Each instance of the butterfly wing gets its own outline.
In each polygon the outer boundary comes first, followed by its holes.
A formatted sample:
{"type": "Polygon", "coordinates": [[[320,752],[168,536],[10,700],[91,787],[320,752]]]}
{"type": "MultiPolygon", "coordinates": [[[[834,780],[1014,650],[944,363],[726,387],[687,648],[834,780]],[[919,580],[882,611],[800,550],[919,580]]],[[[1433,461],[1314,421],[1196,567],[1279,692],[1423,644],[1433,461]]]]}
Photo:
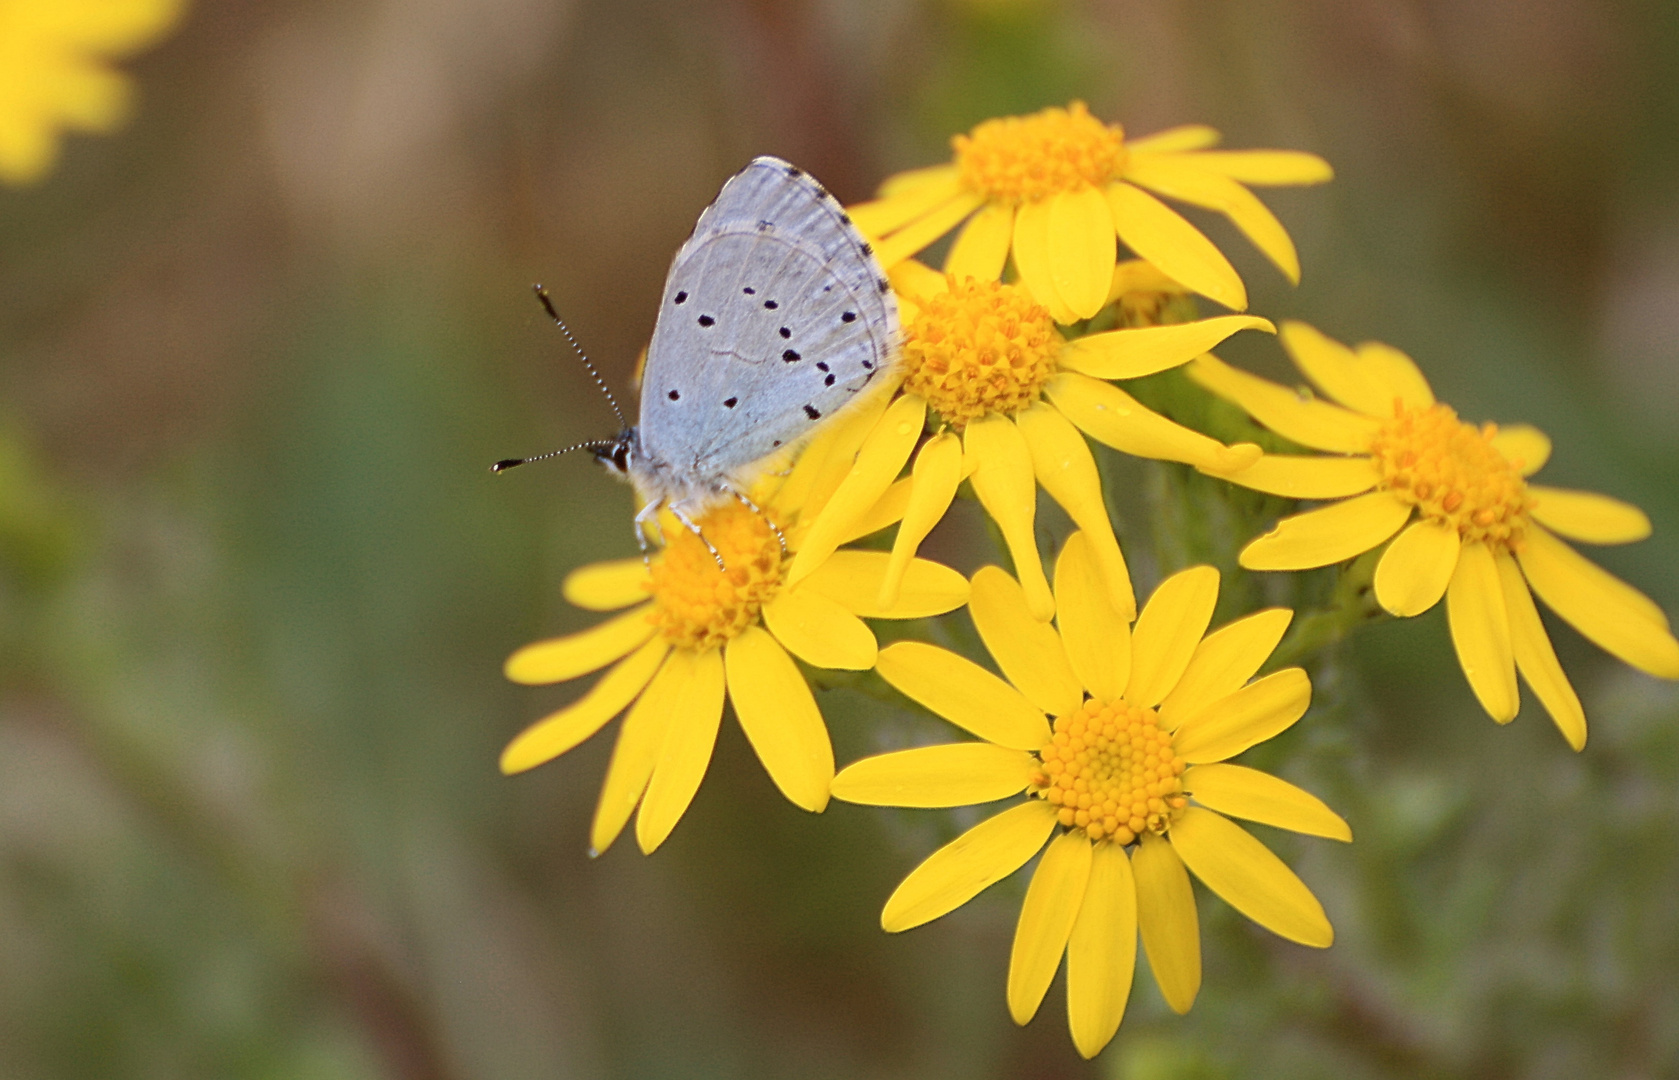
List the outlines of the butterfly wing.
{"type": "Polygon", "coordinates": [[[759,157],[726,183],[674,260],[649,349],[642,387],[640,435],[644,455],[697,484],[713,483],[803,437],[850,402],[895,362],[898,332],[897,304],[870,248],[837,202],[806,173],[774,157],[759,157]]]}

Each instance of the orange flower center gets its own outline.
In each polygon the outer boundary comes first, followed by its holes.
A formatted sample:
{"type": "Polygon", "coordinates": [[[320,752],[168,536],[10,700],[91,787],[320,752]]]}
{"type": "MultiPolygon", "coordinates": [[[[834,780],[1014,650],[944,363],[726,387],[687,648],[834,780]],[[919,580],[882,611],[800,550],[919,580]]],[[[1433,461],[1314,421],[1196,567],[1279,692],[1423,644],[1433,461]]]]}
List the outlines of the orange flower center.
{"type": "Polygon", "coordinates": [[[657,604],[651,618],[672,645],[698,651],[720,646],[756,622],[763,607],[779,589],[783,576],[783,558],[779,541],[766,518],[735,501],[721,503],[696,520],[702,532],[721,557],[726,568],[720,568],[703,541],[666,514],[661,518],[667,545],[651,564],[649,589],[657,604]]]}
{"type": "Polygon", "coordinates": [[[959,283],[952,281],[950,290],[921,301],[920,315],[905,330],[902,354],[906,390],[923,396],[937,413],[957,427],[991,413],[1014,414],[1037,402],[1043,385],[1056,368],[1055,360],[1064,343],[1049,312],[1019,287],[992,281],[981,282],[970,278],[959,283]]]}
{"type": "Polygon", "coordinates": [[[1128,158],[1120,126],[1105,125],[1091,116],[1083,102],[1074,102],[1067,108],[1051,107],[1029,116],[997,118],[980,123],[967,135],[956,135],[952,142],[963,185],[992,201],[1013,204],[1040,200],[1056,193],[1103,185],[1119,176],[1128,158]]]}
{"type": "Polygon", "coordinates": [[[1371,452],[1382,479],[1379,486],[1416,507],[1420,517],[1455,527],[1464,541],[1482,541],[1507,549],[1519,545],[1532,501],[1522,476],[1491,443],[1497,426],[1489,423],[1479,428],[1461,421],[1450,407],[1439,404],[1412,411],[1401,406],[1398,415],[1383,424],[1372,441],[1371,452]]]}
{"type": "Polygon", "coordinates": [[[1058,807],[1061,825],[1083,830],[1091,840],[1110,839],[1123,845],[1131,843],[1146,830],[1162,835],[1186,804],[1181,777],[1187,765],[1173,753],[1170,734],[1159,727],[1156,711],[1131,705],[1123,700],[1110,703],[1087,699],[1079,709],[1055,719],[1053,739],[1038,753],[1042,771],[1034,778],[1035,794],[1058,807]]]}

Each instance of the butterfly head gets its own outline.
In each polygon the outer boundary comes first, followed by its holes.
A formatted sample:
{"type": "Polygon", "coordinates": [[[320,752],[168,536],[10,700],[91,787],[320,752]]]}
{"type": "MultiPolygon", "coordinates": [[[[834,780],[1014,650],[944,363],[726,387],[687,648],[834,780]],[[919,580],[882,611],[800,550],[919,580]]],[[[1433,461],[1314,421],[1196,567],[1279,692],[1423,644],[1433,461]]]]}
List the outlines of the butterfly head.
{"type": "Polygon", "coordinates": [[[626,429],[613,438],[592,443],[587,447],[596,459],[617,475],[628,477],[636,443],[638,442],[637,429],[632,427],[626,429]]]}

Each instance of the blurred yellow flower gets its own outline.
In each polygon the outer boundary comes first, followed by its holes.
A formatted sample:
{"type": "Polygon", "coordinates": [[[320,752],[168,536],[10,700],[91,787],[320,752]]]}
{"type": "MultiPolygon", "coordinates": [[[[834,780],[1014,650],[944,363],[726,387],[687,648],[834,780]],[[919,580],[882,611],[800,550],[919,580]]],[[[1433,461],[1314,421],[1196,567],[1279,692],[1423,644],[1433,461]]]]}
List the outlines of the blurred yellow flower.
{"type": "Polygon", "coordinates": [[[1019,583],[994,566],[973,577],[970,612],[1006,681],[954,653],[921,643],[901,642],[882,649],[876,668],[890,685],[982,740],[924,747],[863,759],[843,769],[831,784],[834,797],[871,806],[955,807],[1026,796],[931,855],[898,886],[883,908],[882,927],[893,933],[942,917],[1022,866],[1048,842],[1028,888],[1017,925],[1007,981],[1009,1012],[1020,1025],[1034,1016],[1065,952],[1070,1033],[1081,1055],[1094,1057],[1116,1033],[1129,997],[1139,931],[1155,979],[1171,1008],[1186,1013],[1199,991],[1201,972],[1197,909],[1186,868],[1236,909],[1281,936],[1316,948],[1330,946],[1334,933],[1317,899],[1285,864],[1225,814],[1312,835],[1350,841],[1349,827],[1317,798],[1279,778],[1226,761],[1291,726],[1308,707],[1312,687],[1303,669],[1287,668],[1251,682],[1292,619],[1288,609],[1265,609],[1204,636],[1219,592],[1219,575],[1212,567],[1194,567],[1164,580],[1132,626],[1108,601],[1093,549],[1081,532],[1071,535],[1056,565],[1059,632],[1032,616],[1019,583]]]}
{"type": "Polygon", "coordinates": [[[48,173],[56,161],[60,128],[101,133],[112,131],[127,118],[131,104],[131,84],[107,62],[150,45],[174,25],[183,7],[181,0],[0,0],[0,181],[16,185],[38,181],[48,173]]]}
{"type": "Polygon", "coordinates": [[[1298,499],[1342,501],[1283,519],[1241,552],[1240,565],[1253,570],[1298,570],[1341,562],[1393,540],[1377,564],[1373,586],[1380,605],[1395,616],[1418,616],[1445,597],[1451,638],[1476,698],[1495,720],[1508,723],[1518,712],[1518,669],[1575,750],[1586,743],[1586,721],[1580,702],[1561,667],[1531,597],[1535,593],[1586,637],[1641,671],[1663,678],[1679,679],[1679,647],[1664,613],[1648,598],[1586,560],[1553,534],[1589,543],[1614,544],[1640,540],[1650,533],[1650,522],[1638,508],[1602,495],[1527,483],[1549,458],[1550,440],[1529,425],[1464,424],[1450,407],[1438,402],[1412,359],[1390,346],[1368,342],[1352,350],[1299,321],[1283,325],[1282,342],[1296,365],[1328,400],[1316,399],[1237,370],[1207,355],[1188,369],[1200,384],[1243,407],[1259,422],[1296,443],[1337,456],[1267,455],[1248,468],[1218,474],[1250,488],[1298,499]]]}
{"type": "MultiPolygon", "coordinates": [[[[750,743],[776,785],[793,804],[815,812],[826,807],[834,765],[831,744],[816,702],[792,655],[816,667],[864,671],[876,662],[876,638],[861,618],[921,618],[950,611],[966,602],[969,588],[960,573],[917,559],[895,605],[874,604],[889,557],[884,552],[836,551],[796,587],[785,583],[787,560],[772,520],[781,528],[789,552],[799,550],[810,516],[833,493],[863,438],[881,418],[884,396],[837,420],[812,442],[785,476],[766,474],[752,495],[762,514],[736,502],[722,502],[698,519],[704,542],[667,515],[662,523],[668,543],[647,562],[636,558],[581,567],[566,579],[563,595],[576,606],[597,611],[629,610],[587,631],[526,646],[506,661],[507,678],[526,685],[563,682],[615,664],[582,698],[527,728],[504,749],[500,767],[509,774],[533,768],[580,744],[627,707],[590,833],[593,851],[605,851],[639,807],[635,836],[644,853],[657,849],[684,814],[708,767],[727,695],[750,743]],[[713,545],[725,566],[720,568],[705,542],[713,545]]],[[[883,503],[875,518],[860,522],[855,536],[884,527],[902,510],[883,503]]]]}
{"type": "MultiPolygon", "coordinates": [[[[794,583],[813,570],[884,494],[907,502],[878,602],[889,605],[920,543],[945,512],[964,476],[1003,533],[1035,617],[1048,621],[1055,604],[1039,560],[1034,534],[1036,484],[1041,484],[1086,534],[1097,555],[1112,604],[1128,617],[1135,612],[1129,577],[1104,505],[1096,465],[1081,432],[1127,453],[1228,471],[1258,459],[1258,446],[1227,447],[1151,412],[1105,379],[1140,377],[1185,363],[1242,328],[1275,332],[1270,322],[1252,315],[1229,315],[1180,324],[1119,329],[1067,341],[1046,309],[1018,285],[937,273],[912,259],[891,271],[904,323],[901,394],[887,412],[896,422],[881,424],[863,445],[855,467],[815,522],[789,577],[794,583]],[[929,414],[935,416],[941,430],[916,449],[929,414]],[[913,452],[911,476],[891,487],[913,452]]],[[[1134,290],[1153,302],[1177,287],[1145,263],[1124,263],[1110,270],[1110,292],[1117,300],[1134,290]]]]}
{"type": "Polygon", "coordinates": [[[878,240],[875,253],[887,270],[962,225],[943,268],[958,278],[999,279],[1011,252],[1020,280],[1059,323],[1069,323],[1095,315],[1106,303],[1118,240],[1171,278],[1235,311],[1247,308],[1246,286],[1222,253],[1199,230],[1149,192],[1224,214],[1293,282],[1299,282],[1299,258],[1285,228],[1245,185],[1316,185],[1332,178],[1330,166],[1315,155],[1287,150],[1213,151],[1219,133],[1205,126],[1185,126],[1129,142],[1118,125],[1103,125],[1079,101],[1066,108],[1052,107],[1028,116],[992,119],[953,139],[954,162],[898,174],[884,182],[879,199],[849,208],[860,229],[878,240]]]}

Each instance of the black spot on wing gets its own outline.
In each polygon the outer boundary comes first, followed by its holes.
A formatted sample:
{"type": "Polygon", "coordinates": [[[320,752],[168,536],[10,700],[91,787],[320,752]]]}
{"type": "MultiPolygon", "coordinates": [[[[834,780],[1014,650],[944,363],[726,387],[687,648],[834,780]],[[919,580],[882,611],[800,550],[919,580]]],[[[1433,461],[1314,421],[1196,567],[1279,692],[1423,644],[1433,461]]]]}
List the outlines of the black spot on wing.
{"type": "Polygon", "coordinates": [[[847,310],[841,316],[841,322],[850,323],[856,320],[857,316],[857,312],[847,310]]]}
{"type": "Polygon", "coordinates": [[[702,315],[698,317],[697,323],[702,327],[710,327],[714,325],[715,321],[710,315],[702,315]]]}
{"type": "Polygon", "coordinates": [[[784,339],[790,339],[791,335],[791,330],[785,326],[779,327],[779,335],[784,339]]]}
{"type": "Polygon", "coordinates": [[[764,309],[775,310],[779,307],[779,303],[774,300],[767,300],[763,302],[764,309]]]}
{"type": "Polygon", "coordinates": [[[836,374],[828,373],[824,381],[824,385],[829,386],[834,386],[836,379],[836,374]]]}
{"type": "Polygon", "coordinates": [[[667,394],[668,399],[672,401],[677,401],[680,397],[679,391],[672,389],[667,394]]]}
{"type": "Polygon", "coordinates": [[[813,421],[819,419],[822,415],[816,408],[809,404],[805,404],[803,409],[808,418],[813,421]]]}
{"type": "Polygon", "coordinates": [[[723,404],[726,408],[733,409],[738,403],[738,398],[734,397],[731,397],[724,400],[723,404]]]}
{"type": "Polygon", "coordinates": [[[783,351],[782,357],[783,361],[790,363],[796,362],[801,359],[801,354],[797,351],[789,348],[783,351]]]}
{"type": "Polygon", "coordinates": [[[752,287],[748,286],[743,288],[743,293],[746,295],[756,295],[756,290],[752,287]]]}
{"type": "Polygon", "coordinates": [[[674,303],[679,304],[679,305],[685,303],[688,298],[688,293],[685,291],[679,291],[674,298],[674,303]]]}

